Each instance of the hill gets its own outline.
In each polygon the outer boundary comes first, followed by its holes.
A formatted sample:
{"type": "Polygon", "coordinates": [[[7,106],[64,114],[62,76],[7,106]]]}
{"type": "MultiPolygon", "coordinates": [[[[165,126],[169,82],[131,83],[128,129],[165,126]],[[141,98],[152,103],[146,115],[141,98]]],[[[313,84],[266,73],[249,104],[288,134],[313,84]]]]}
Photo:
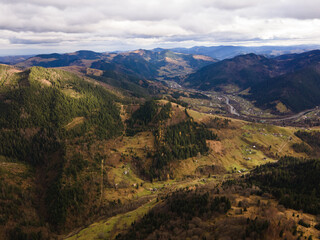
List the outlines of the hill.
{"type": "MultiPolygon", "coordinates": [[[[98,85],[94,85],[71,73],[60,70],[35,67],[25,71],[20,71],[8,66],[1,66],[0,131],[1,180],[1,236],[3,240],[5,233],[11,239],[30,239],[39,234],[50,234],[50,229],[44,225],[49,222],[51,228],[57,232],[66,229],[65,224],[71,220],[70,227],[77,225],[72,219],[77,216],[88,216],[92,214],[89,209],[78,211],[83,204],[87,204],[92,197],[94,205],[99,200],[95,198],[98,190],[92,189],[86,189],[89,185],[85,183],[89,178],[81,177],[83,169],[92,169],[85,175],[89,177],[89,172],[99,172],[95,162],[84,160],[84,155],[76,149],[85,142],[89,148],[90,142],[106,140],[113,138],[122,134],[123,126],[120,116],[120,110],[116,102],[118,98],[98,85]],[[70,215],[74,211],[79,213],[70,215]]],[[[90,180],[92,185],[96,180],[90,180]]]]}

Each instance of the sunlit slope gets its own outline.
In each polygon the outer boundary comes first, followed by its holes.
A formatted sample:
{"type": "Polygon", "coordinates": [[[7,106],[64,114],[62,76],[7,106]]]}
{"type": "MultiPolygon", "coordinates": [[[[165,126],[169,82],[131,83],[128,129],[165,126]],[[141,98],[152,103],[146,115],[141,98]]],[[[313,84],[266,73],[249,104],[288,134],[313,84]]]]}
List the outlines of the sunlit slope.
{"type": "MultiPolygon", "coordinates": [[[[258,165],[276,161],[281,156],[287,155],[302,156],[307,155],[295,153],[291,147],[293,143],[302,142],[294,134],[296,129],[252,123],[231,119],[227,121],[223,118],[214,116],[187,110],[188,114],[196,121],[206,124],[210,130],[218,134],[219,140],[208,140],[209,151],[205,154],[199,154],[191,158],[176,160],[169,163],[170,173],[166,180],[149,182],[141,173],[140,168],[146,167],[151,160],[147,156],[147,151],[155,148],[154,143],[155,139],[151,131],[142,131],[133,136],[124,136],[114,143],[108,159],[113,163],[107,177],[112,184],[113,188],[105,188],[105,199],[109,201],[122,202],[140,202],[132,209],[128,209],[127,213],[120,213],[114,217],[108,217],[82,230],[72,233],[71,239],[115,238],[117,234],[129,228],[132,223],[140,218],[146,213],[146,209],[151,207],[157,197],[180,188],[193,188],[204,185],[208,182],[218,184],[225,178],[233,176],[229,174],[240,175],[249,171],[254,167],[258,165]],[[136,158],[142,159],[147,165],[136,165],[136,158]],[[151,199],[151,203],[145,203],[145,199],[151,199]]],[[[177,123],[186,119],[185,108],[172,103],[171,116],[168,123],[177,123]]],[[[157,104],[166,104],[166,101],[161,101],[157,104]]],[[[245,200],[255,202],[258,200],[245,200]]],[[[234,210],[235,216],[238,210],[234,210]]],[[[251,210],[247,215],[252,214],[251,210]]]]}

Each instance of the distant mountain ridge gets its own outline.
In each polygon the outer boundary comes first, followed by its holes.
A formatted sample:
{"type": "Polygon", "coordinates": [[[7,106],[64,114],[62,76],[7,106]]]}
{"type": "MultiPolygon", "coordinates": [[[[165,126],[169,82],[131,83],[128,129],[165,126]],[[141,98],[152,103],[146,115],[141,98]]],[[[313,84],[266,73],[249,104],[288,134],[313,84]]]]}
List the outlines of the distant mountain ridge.
{"type": "Polygon", "coordinates": [[[25,68],[34,66],[49,67],[60,67],[74,65],[82,66],[86,66],[90,65],[90,59],[91,61],[103,58],[103,54],[94,52],[92,51],[82,50],[73,53],[57,54],[59,53],[46,54],[42,54],[34,56],[28,59],[17,64],[15,64],[19,67],[25,67],[25,68]]]}
{"type": "Polygon", "coordinates": [[[228,58],[232,58],[236,56],[246,54],[253,53],[270,57],[274,57],[286,54],[300,53],[309,51],[317,49],[320,47],[319,45],[299,45],[295,46],[261,46],[257,47],[235,46],[213,46],[209,47],[201,46],[197,46],[189,48],[174,48],[170,50],[177,52],[188,54],[199,54],[209,56],[215,59],[223,60],[228,58]]]}
{"type": "Polygon", "coordinates": [[[35,56],[33,55],[18,55],[14,56],[1,56],[0,59],[0,63],[3,64],[13,65],[26,60],[29,58],[35,56]]]}
{"type": "Polygon", "coordinates": [[[40,66],[45,67],[55,67],[76,66],[80,66],[89,68],[93,68],[105,71],[114,71],[135,76],[146,79],[156,79],[160,80],[165,79],[178,79],[178,78],[191,73],[209,64],[217,61],[207,56],[176,53],[169,50],[153,51],[140,49],[135,51],[116,53],[99,53],[91,51],[87,51],[83,50],[72,53],[60,54],[55,53],[51,54],[47,54],[37,55],[17,64],[17,66],[22,67],[40,66]]]}

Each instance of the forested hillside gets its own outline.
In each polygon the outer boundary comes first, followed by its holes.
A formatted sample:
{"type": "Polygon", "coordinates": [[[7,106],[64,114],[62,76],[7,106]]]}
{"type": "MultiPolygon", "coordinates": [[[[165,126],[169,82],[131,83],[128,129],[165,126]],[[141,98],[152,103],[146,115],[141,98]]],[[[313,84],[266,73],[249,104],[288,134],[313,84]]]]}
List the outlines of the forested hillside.
{"type": "Polygon", "coordinates": [[[311,157],[312,157],[316,158],[320,156],[320,132],[318,131],[303,131],[299,130],[294,134],[298,137],[304,142],[300,143],[296,143],[292,145],[293,149],[297,152],[302,152],[307,154],[311,157]]]}
{"type": "Polygon", "coordinates": [[[96,194],[95,190],[86,191],[86,186],[95,183],[90,178],[84,179],[80,177],[85,169],[91,168],[93,172],[98,170],[96,165],[87,159],[79,152],[72,150],[74,145],[91,144],[95,141],[106,140],[120,135],[124,128],[120,117],[119,108],[116,104],[117,97],[107,91],[100,86],[91,84],[71,73],[65,71],[35,67],[23,72],[17,71],[8,67],[2,67],[2,77],[0,112],[0,154],[2,161],[8,164],[17,164],[19,170],[25,166],[30,169],[18,178],[21,182],[15,183],[14,173],[10,170],[1,176],[0,215],[10,239],[42,239],[43,230],[47,221],[50,225],[50,229],[59,232],[79,224],[82,220],[68,225],[64,225],[72,218],[89,216],[96,213],[83,209],[89,202],[90,198],[96,194]],[[20,183],[29,184],[28,189],[20,183]],[[33,221],[31,229],[29,221],[33,221]],[[29,214],[30,210],[34,214],[29,214]]]}
{"type": "Polygon", "coordinates": [[[181,190],[173,193],[165,198],[165,200],[156,207],[150,211],[137,222],[133,223],[131,227],[127,233],[123,235],[118,235],[115,239],[137,240],[148,239],[156,237],[159,238],[163,238],[182,239],[186,237],[186,233],[184,229],[190,229],[190,231],[195,231],[190,234],[198,235],[204,239],[210,234],[210,230],[209,226],[203,223],[216,216],[226,214],[231,207],[231,204],[229,199],[225,197],[215,197],[208,193],[200,192],[202,193],[197,193],[190,191],[181,190]],[[193,223],[194,223],[193,219],[197,219],[197,228],[193,223]],[[193,228],[188,226],[194,226],[194,230],[193,228]],[[203,222],[201,227],[202,220],[203,222]]]}
{"type": "Polygon", "coordinates": [[[235,85],[242,89],[247,88],[257,83],[261,83],[267,79],[279,73],[273,69],[276,63],[274,60],[266,58],[266,57],[253,54],[248,54],[246,55],[242,55],[231,59],[227,59],[207,66],[190,75],[184,80],[183,84],[189,87],[204,90],[214,90],[221,91],[223,86],[230,85],[235,85]]]}
{"type": "Polygon", "coordinates": [[[257,105],[263,108],[271,108],[275,106],[277,102],[281,102],[294,112],[297,112],[313,108],[320,105],[320,97],[319,93],[320,89],[320,75],[319,71],[315,68],[308,67],[308,68],[272,79],[266,81],[260,84],[257,84],[252,87],[250,91],[251,95],[246,97],[252,100],[256,101],[257,105]]]}
{"type": "MultiPolygon", "coordinates": [[[[27,71],[19,73],[18,82],[14,85],[10,85],[2,89],[2,96],[5,100],[1,102],[1,114],[0,123],[2,127],[1,141],[1,154],[7,157],[25,161],[36,164],[44,159],[40,157],[32,157],[32,154],[41,154],[34,147],[33,142],[46,144],[48,141],[40,141],[41,138],[56,141],[62,139],[90,134],[102,139],[110,138],[121,133],[121,123],[119,115],[119,109],[115,106],[114,101],[115,97],[100,87],[88,83],[72,74],[66,72],[35,67],[27,71]],[[80,118],[84,120],[79,125],[72,129],[68,129],[67,125],[72,122],[75,118],[80,118]],[[25,132],[29,130],[29,135],[25,132]],[[29,139],[29,145],[27,139],[29,139]]],[[[53,147],[53,145],[48,143],[48,147],[53,147]]]]}
{"type": "MultiPolygon", "coordinates": [[[[125,129],[120,114],[121,99],[98,85],[91,83],[75,74],[61,70],[36,67],[23,71],[7,66],[1,66],[1,116],[0,154],[2,163],[17,166],[21,173],[6,169],[5,173],[1,178],[1,200],[0,217],[3,232],[8,239],[40,239],[70,230],[103,213],[108,214],[112,208],[121,210],[121,201],[113,202],[102,200],[104,189],[114,189],[109,178],[101,182],[101,176],[107,175],[114,164],[106,162],[109,157],[105,153],[111,149],[103,147],[109,144],[108,139],[115,139],[123,134],[125,129]],[[19,181],[30,186],[27,188],[19,185],[19,181]],[[19,211],[23,213],[23,217],[19,217],[19,211]],[[29,222],[33,220],[32,227],[29,222]]],[[[205,139],[217,139],[217,135],[208,130],[204,125],[193,122],[186,109],[182,110],[177,104],[174,110],[170,102],[163,103],[153,100],[147,101],[131,114],[126,123],[126,132],[128,136],[147,131],[151,131],[154,137],[154,148],[146,149],[148,157],[146,162],[136,156],[132,160],[137,165],[137,172],[141,177],[151,180],[167,178],[167,173],[171,174],[169,163],[205,153],[209,150],[205,139]]]]}
{"type": "Polygon", "coordinates": [[[127,134],[132,135],[142,131],[152,131],[155,139],[154,142],[155,150],[148,152],[148,156],[152,158],[152,163],[148,168],[142,166],[145,165],[138,161],[140,168],[141,174],[151,179],[166,179],[168,174],[172,173],[168,165],[175,160],[181,160],[193,157],[199,154],[206,154],[209,149],[205,140],[218,140],[218,136],[206,127],[205,125],[194,122],[185,109],[184,114],[186,119],[175,119],[180,122],[169,124],[168,120],[171,118],[173,109],[170,102],[162,106],[156,103],[156,101],[147,101],[146,103],[140,106],[140,108],[133,113],[131,118],[127,122],[127,134]]]}

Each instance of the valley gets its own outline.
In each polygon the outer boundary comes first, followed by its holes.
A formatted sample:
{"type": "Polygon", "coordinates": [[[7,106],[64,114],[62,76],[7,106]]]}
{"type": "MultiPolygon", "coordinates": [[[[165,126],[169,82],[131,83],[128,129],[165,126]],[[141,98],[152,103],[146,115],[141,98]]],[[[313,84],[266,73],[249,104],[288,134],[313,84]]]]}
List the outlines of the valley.
{"type": "Polygon", "coordinates": [[[253,121],[272,124],[283,125],[306,127],[315,124],[315,125],[319,124],[318,117],[320,113],[318,106],[312,109],[304,110],[298,113],[283,112],[281,114],[273,112],[269,109],[262,109],[257,107],[251,102],[241,96],[234,94],[209,91],[199,91],[192,89],[188,89],[184,88],[179,85],[172,85],[173,88],[184,92],[188,92],[200,94],[207,96],[207,99],[203,99],[199,100],[187,98],[180,98],[189,104],[192,109],[210,114],[221,114],[225,116],[238,118],[244,120],[252,122],[253,121]]]}
{"type": "Polygon", "coordinates": [[[230,96],[235,104],[239,107],[239,111],[241,111],[241,116],[237,111],[235,107],[230,104],[230,98],[226,95],[222,95],[226,100],[225,104],[229,107],[229,112],[231,115],[235,115],[245,120],[252,121],[259,121],[265,123],[272,123],[276,124],[278,122],[283,122],[281,123],[287,122],[288,125],[292,125],[296,122],[301,122],[301,120],[305,120],[312,119],[312,115],[315,116],[320,116],[318,107],[311,109],[305,110],[295,114],[283,115],[278,116],[270,113],[269,111],[265,111],[261,109],[258,109],[254,107],[250,108],[250,103],[246,103],[245,100],[238,97],[230,96]],[[239,102],[244,102],[244,106],[240,106],[239,102]]]}
{"type": "Polygon", "coordinates": [[[200,1],[165,0],[73,1],[55,0],[0,0],[0,240],[315,240],[320,238],[320,8],[320,0],[243,1],[204,0],[200,1]]]}

